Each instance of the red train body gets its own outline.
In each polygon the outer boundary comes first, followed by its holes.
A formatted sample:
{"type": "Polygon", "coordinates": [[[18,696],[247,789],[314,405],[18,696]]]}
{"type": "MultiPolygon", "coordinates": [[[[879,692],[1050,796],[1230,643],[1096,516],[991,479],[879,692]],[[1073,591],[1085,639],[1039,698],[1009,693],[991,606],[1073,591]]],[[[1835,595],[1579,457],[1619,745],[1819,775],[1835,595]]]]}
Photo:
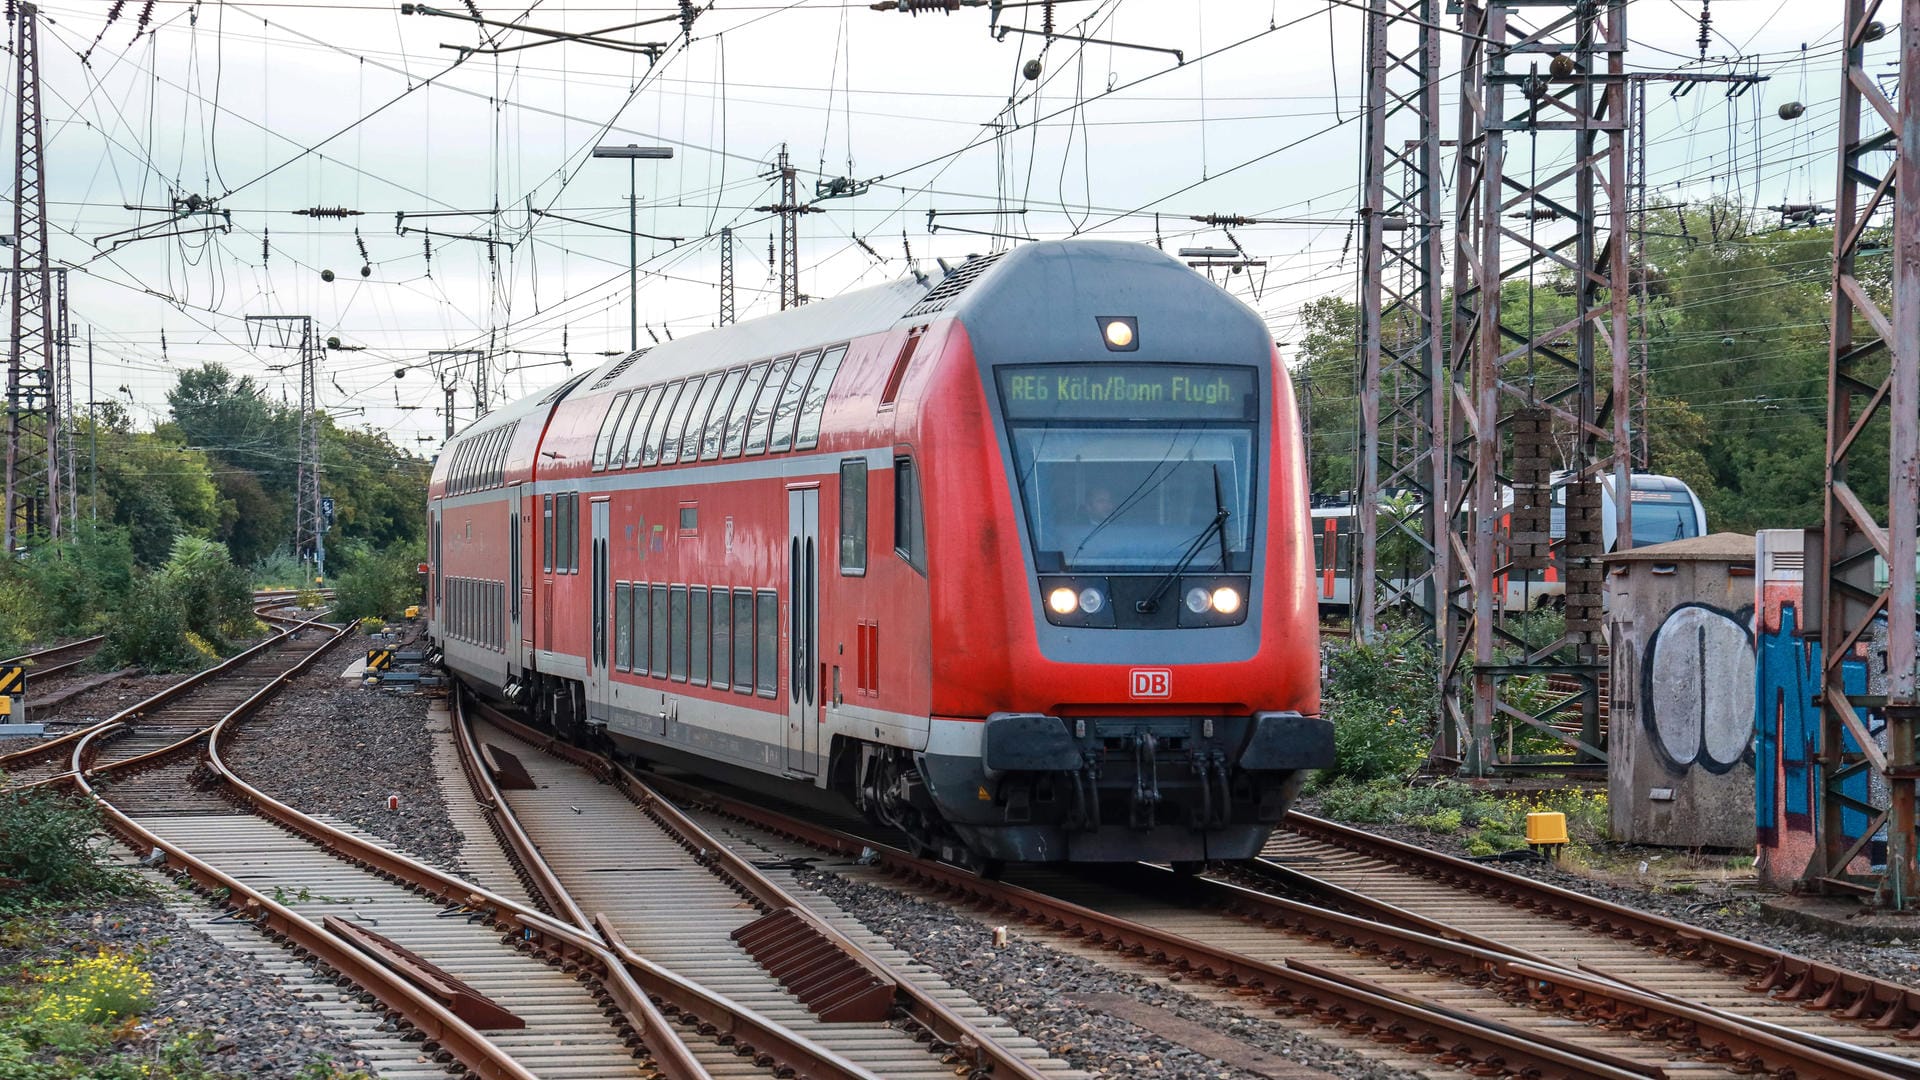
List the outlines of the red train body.
{"type": "Polygon", "coordinates": [[[1331,764],[1332,732],[1318,716],[1317,628],[1300,429],[1288,378],[1257,315],[1153,248],[1104,242],[1039,243],[968,263],[934,286],[906,280],[648,349],[483,418],[449,444],[432,478],[430,631],[453,672],[480,691],[523,703],[563,733],[673,764],[841,791],[871,816],[958,860],[1202,860],[1254,854],[1310,769],[1331,764]]]}

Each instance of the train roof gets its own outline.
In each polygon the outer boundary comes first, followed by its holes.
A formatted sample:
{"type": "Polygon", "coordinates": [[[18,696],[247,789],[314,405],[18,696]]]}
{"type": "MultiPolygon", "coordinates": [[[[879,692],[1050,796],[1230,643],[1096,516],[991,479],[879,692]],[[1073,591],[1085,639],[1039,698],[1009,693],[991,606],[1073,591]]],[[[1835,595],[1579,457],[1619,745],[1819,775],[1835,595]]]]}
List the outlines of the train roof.
{"type": "Polygon", "coordinates": [[[610,393],[731,366],[742,362],[829,344],[887,330],[929,291],[925,282],[909,277],[667,342],[624,357],[606,372],[619,371],[611,380],[602,375],[582,384],[591,394],[610,393]]]}

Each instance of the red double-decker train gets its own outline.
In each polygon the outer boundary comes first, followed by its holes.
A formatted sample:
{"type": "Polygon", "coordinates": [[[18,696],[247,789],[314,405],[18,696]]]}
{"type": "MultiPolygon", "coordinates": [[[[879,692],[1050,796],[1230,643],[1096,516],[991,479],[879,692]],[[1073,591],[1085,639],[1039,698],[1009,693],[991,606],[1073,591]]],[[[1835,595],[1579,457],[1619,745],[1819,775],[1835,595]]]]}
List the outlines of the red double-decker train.
{"type": "Polygon", "coordinates": [[[969,260],[936,282],[909,279],[645,349],[484,417],[448,443],[431,480],[430,631],[451,671],[479,692],[521,704],[563,735],[775,791],[783,785],[841,792],[867,814],[955,861],[1205,861],[1254,855],[1311,770],[1332,763],[1332,731],[1319,714],[1316,612],[1299,419],[1288,376],[1258,315],[1151,246],[1061,240],[969,260]]]}

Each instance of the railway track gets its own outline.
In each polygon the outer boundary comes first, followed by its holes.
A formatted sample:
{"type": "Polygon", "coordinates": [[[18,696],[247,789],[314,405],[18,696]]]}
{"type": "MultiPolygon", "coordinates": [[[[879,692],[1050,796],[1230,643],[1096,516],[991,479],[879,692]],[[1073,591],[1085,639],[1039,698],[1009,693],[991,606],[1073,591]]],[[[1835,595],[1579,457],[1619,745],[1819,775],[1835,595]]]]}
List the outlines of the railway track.
{"type": "Polygon", "coordinates": [[[1263,858],[1239,871],[1240,881],[1312,898],[1317,903],[1397,926],[1416,928],[1524,956],[1531,967],[1577,972],[1692,1001],[1753,1023],[1871,1050],[1888,1074],[1920,1075],[1920,991],[1764,946],[1306,815],[1293,814],[1271,840],[1263,858]]]}
{"type": "Polygon", "coordinates": [[[463,709],[454,718],[464,765],[491,810],[495,830],[515,855],[529,889],[562,919],[599,930],[655,994],[706,1030],[724,1032],[727,1040],[693,1044],[702,1062],[718,1072],[737,1051],[725,1043],[746,1042],[768,1064],[809,1077],[946,1078],[957,1074],[1011,1080],[1067,1080],[1080,1076],[949,988],[922,986],[927,979],[854,942],[838,923],[817,913],[622,768],[536,732],[495,711],[469,717],[463,709]],[[675,970],[698,972],[700,986],[680,985],[675,970]],[[808,1062],[772,1038],[811,1048],[808,1062]]]}
{"type": "MultiPolygon", "coordinates": [[[[1338,1027],[1340,1033],[1396,1044],[1389,1062],[1418,1069],[1420,1057],[1494,1074],[1704,1077],[1754,1073],[1855,1078],[1920,1076],[1902,1047],[1889,1051],[1892,1037],[1843,1039],[1790,1004],[1777,1005],[1784,1016],[1743,1015],[1709,994],[1703,1001],[1679,992],[1702,985],[1637,981],[1626,972],[1573,969],[1495,939],[1469,936],[1435,920],[1378,920],[1210,879],[1184,879],[1160,868],[1140,867],[1099,878],[1045,871],[1027,874],[1022,884],[991,882],[839,830],[670,781],[662,790],[757,836],[784,837],[842,857],[865,854],[874,871],[941,897],[1028,921],[1070,950],[1094,954],[1115,950],[1194,982],[1217,985],[1291,1015],[1338,1027]]],[[[793,854],[775,842],[767,858],[793,854]]]]}
{"type": "Polygon", "coordinates": [[[347,633],[343,627],[307,627],[302,648],[263,649],[248,664],[202,673],[194,690],[153,708],[147,718],[188,734],[162,747],[104,762],[92,748],[107,732],[92,732],[73,753],[94,763],[71,779],[100,804],[111,830],[152,865],[189,879],[236,917],[279,939],[374,1001],[425,1055],[408,1048],[382,1063],[383,1076],[441,1076],[453,1064],[472,1075],[507,1080],[664,1076],[671,1080],[708,1080],[683,1052],[663,1020],[594,940],[344,829],[277,803],[229,769],[220,750],[238,722],[347,633]]]}
{"type": "MultiPolygon", "coordinates": [[[[293,647],[286,641],[288,629],[325,626],[314,619],[301,619],[276,612],[291,602],[291,594],[283,599],[276,594],[255,594],[257,616],[283,629],[200,675],[190,676],[102,720],[17,750],[0,754],[0,776],[5,776],[5,789],[55,781],[79,767],[73,750],[92,736],[111,733],[116,745],[109,758],[158,748],[190,729],[189,710],[170,709],[163,720],[156,711],[163,706],[188,703],[174,700],[179,697],[210,693],[197,715],[209,716],[224,692],[200,681],[201,676],[214,672],[232,673],[236,668],[249,667],[263,660],[265,652],[282,653],[293,647]]],[[[103,638],[93,638],[59,647],[65,650],[88,644],[96,651],[103,638]]],[[[90,649],[87,656],[71,663],[77,665],[93,655],[90,649]]],[[[97,749],[105,743],[91,743],[97,749]]]]}

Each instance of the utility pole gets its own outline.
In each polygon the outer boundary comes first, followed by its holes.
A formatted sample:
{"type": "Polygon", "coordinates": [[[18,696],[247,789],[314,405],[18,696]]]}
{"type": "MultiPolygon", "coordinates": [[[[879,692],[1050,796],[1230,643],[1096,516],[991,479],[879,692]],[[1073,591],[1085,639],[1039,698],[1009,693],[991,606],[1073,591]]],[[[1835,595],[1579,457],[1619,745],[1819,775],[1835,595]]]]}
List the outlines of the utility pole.
{"type": "Polygon", "coordinates": [[[1904,911],[1920,907],[1920,868],[1916,868],[1916,721],[1920,719],[1920,694],[1916,693],[1916,533],[1920,526],[1920,104],[1906,75],[1920,71],[1920,0],[1900,0],[1899,93],[1884,96],[1865,48],[1887,32],[1876,16],[1881,0],[1845,0],[1840,100],[1827,430],[1826,490],[1818,556],[1809,536],[1808,604],[1820,615],[1820,751],[1813,762],[1817,778],[1816,840],[1805,883],[1816,892],[1870,896],[1880,907],[1904,911]],[[1855,486],[1870,481],[1879,438],[1872,421],[1887,416],[1888,510],[1883,527],[1855,486]],[[1892,312],[1881,310],[1861,271],[1888,254],[1891,246],[1892,312]],[[1883,827],[1887,844],[1884,874],[1873,874],[1864,849],[1883,827]],[[1865,680],[1848,677],[1863,648],[1868,657],[1865,680]],[[1892,228],[1875,227],[1872,219],[1892,201],[1892,228]],[[1874,718],[1884,722],[1884,744],[1869,727],[1874,718]],[[1875,579],[1882,564],[1888,577],[1884,588],[1875,579]]]}
{"type": "Polygon", "coordinates": [[[626,144],[622,145],[597,145],[592,152],[594,158],[623,159],[628,160],[630,179],[629,211],[630,268],[629,277],[630,309],[630,352],[638,350],[637,279],[637,161],[641,159],[671,159],[674,153],[671,146],[644,146],[626,144]]]}
{"type": "Polygon", "coordinates": [[[722,227],[720,234],[721,256],[719,278],[719,326],[731,325],[736,320],[733,243],[733,235],[730,227],[722,227]]]}
{"type": "Polygon", "coordinates": [[[1443,734],[1456,740],[1463,772],[1486,776],[1495,769],[1495,719],[1555,737],[1578,761],[1605,761],[1598,716],[1603,475],[1613,475],[1617,546],[1630,547],[1630,355],[1628,347],[1626,0],[1463,0],[1451,363],[1445,541],[1459,553],[1443,614],[1443,734]],[[1553,564],[1565,583],[1566,630],[1558,640],[1536,649],[1506,627],[1505,592],[1519,590],[1553,564]],[[1536,320],[1531,305],[1503,305],[1503,286],[1514,281],[1545,288],[1537,273],[1561,274],[1573,292],[1571,317],[1536,320]],[[1569,677],[1581,688],[1531,716],[1500,700],[1507,679],[1537,674],[1569,677]],[[1554,466],[1567,469],[1563,539],[1551,540],[1554,466]],[[1610,359],[1609,399],[1599,401],[1596,363],[1610,359]],[[1579,737],[1565,734],[1556,721],[1578,717],[1579,737]]]}
{"type": "Polygon", "coordinates": [[[1357,455],[1356,560],[1351,597],[1353,627],[1358,640],[1372,640],[1379,610],[1408,600],[1425,614],[1430,629],[1437,627],[1447,585],[1453,578],[1453,552],[1444,540],[1442,501],[1446,487],[1446,379],[1443,353],[1442,212],[1440,0],[1369,0],[1367,15],[1365,146],[1362,201],[1363,250],[1360,335],[1360,447],[1357,455]],[[1406,567],[1406,583],[1395,586],[1401,568],[1376,565],[1382,526],[1378,506],[1388,489],[1414,489],[1421,501],[1416,518],[1387,520],[1386,529],[1412,540],[1422,549],[1421,567],[1406,567]],[[1412,439],[1381,444],[1382,425],[1396,431],[1406,426],[1412,439]]]}
{"type": "Polygon", "coordinates": [[[49,438],[51,472],[57,476],[57,507],[54,523],[56,536],[63,528],[69,537],[77,531],[78,513],[76,471],[76,448],[73,436],[77,429],[72,390],[71,365],[72,328],[69,321],[68,276],[63,268],[56,277],[58,325],[53,384],[55,404],[49,438]]]}
{"type": "Polygon", "coordinates": [[[296,517],[295,550],[304,559],[311,559],[316,577],[325,577],[324,529],[320,490],[322,464],[319,437],[320,420],[317,404],[317,389],[322,346],[316,338],[311,317],[304,315],[246,316],[250,345],[258,346],[265,330],[274,330],[274,347],[297,349],[300,359],[300,419],[298,439],[298,474],[295,504],[296,517]]]}
{"type": "Polygon", "coordinates": [[[57,421],[54,408],[56,339],[64,322],[64,287],[56,294],[48,240],[37,5],[23,2],[19,7],[16,40],[17,104],[13,259],[11,281],[12,340],[8,358],[7,393],[8,423],[4,503],[0,539],[10,554],[30,536],[43,530],[58,537],[57,421]]]}
{"type": "Polygon", "coordinates": [[[98,422],[94,382],[94,364],[93,331],[89,324],[87,331],[87,360],[89,427],[90,440],[89,463],[90,480],[89,491],[91,521],[98,523],[98,481],[97,464],[98,422]]]}
{"type": "Polygon", "coordinates": [[[820,207],[798,203],[796,181],[797,172],[790,162],[787,149],[783,143],[775,173],[780,180],[781,196],[778,203],[756,208],[759,212],[776,214],[780,217],[779,285],[781,310],[799,306],[804,300],[798,290],[797,221],[800,214],[822,212],[820,207]]]}
{"type": "Polygon", "coordinates": [[[475,411],[473,416],[476,421],[488,412],[487,378],[488,354],[485,350],[468,349],[431,350],[428,355],[433,370],[442,371],[442,362],[451,362],[444,370],[443,381],[446,438],[451,439],[456,433],[456,393],[459,370],[464,363],[470,360],[474,366],[473,377],[475,411]]]}

